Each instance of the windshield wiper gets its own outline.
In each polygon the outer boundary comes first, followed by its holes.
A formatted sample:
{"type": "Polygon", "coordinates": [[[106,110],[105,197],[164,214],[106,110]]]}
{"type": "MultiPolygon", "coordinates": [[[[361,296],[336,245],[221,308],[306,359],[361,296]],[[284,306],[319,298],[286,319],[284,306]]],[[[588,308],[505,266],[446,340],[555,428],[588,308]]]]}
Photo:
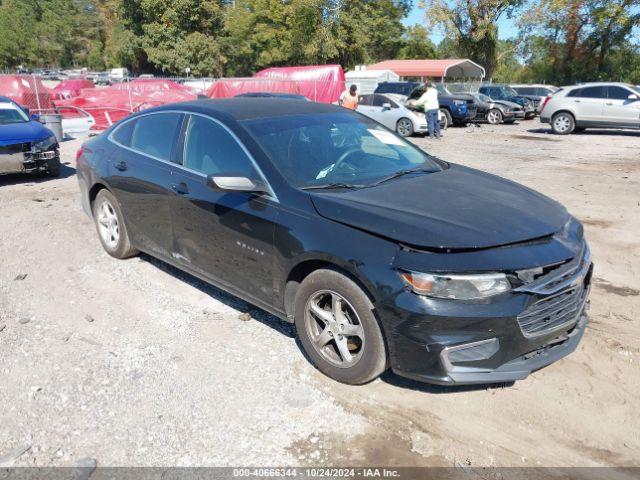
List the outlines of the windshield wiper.
{"type": "Polygon", "coordinates": [[[344,183],[328,183],[330,184],[312,185],[300,188],[303,190],[329,189],[354,189],[361,188],[363,185],[355,185],[344,183]]]}
{"type": "Polygon", "coordinates": [[[418,168],[414,169],[407,169],[398,171],[388,176],[383,178],[372,184],[369,186],[376,186],[380,184],[399,177],[410,174],[417,173],[433,173],[433,169],[418,168]]]}

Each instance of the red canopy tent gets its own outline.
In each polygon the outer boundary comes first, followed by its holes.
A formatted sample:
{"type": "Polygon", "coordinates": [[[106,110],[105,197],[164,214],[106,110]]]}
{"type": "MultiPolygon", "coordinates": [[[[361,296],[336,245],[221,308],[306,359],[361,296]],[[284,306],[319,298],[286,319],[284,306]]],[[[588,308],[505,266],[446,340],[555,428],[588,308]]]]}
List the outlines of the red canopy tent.
{"type": "Polygon", "coordinates": [[[50,90],[44,85],[39,77],[32,76],[8,75],[6,76],[0,76],[0,94],[31,110],[47,110],[53,108],[52,95],[50,90]]]}
{"type": "Polygon", "coordinates": [[[437,60],[388,60],[366,66],[368,70],[391,70],[401,77],[411,77],[423,79],[427,78],[438,78],[444,80],[445,77],[466,78],[473,77],[482,79],[485,75],[484,68],[472,61],[467,59],[441,59],[437,60]]]}
{"type": "Polygon", "coordinates": [[[232,97],[242,93],[254,93],[261,92],[297,94],[302,95],[313,101],[328,103],[336,102],[345,87],[345,78],[344,73],[340,65],[319,65],[317,66],[285,67],[269,68],[258,72],[251,78],[222,79],[215,82],[206,90],[206,95],[211,98],[223,98],[232,97]]]}
{"type": "Polygon", "coordinates": [[[71,98],[79,95],[82,89],[91,88],[95,87],[93,81],[86,79],[68,79],[60,82],[53,90],[54,95],[54,99],[60,100],[67,98],[71,98]]]}

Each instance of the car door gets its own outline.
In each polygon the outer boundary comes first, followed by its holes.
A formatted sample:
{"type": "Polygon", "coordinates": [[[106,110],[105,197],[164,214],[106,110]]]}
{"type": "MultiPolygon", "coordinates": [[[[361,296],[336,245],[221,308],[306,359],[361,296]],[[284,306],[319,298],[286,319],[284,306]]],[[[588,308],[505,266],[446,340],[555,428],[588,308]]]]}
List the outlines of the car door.
{"type": "Polygon", "coordinates": [[[171,182],[171,169],[170,162],[179,133],[183,115],[175,112],[156,112],[134,118],[121,124],[108,138],[116,145],[110,159],[108,183],[121,207],[131,239],[136,247],[162,257],[168,256],[172,250],[173,241],[169,203],[169,190],[171,182]]]}
{"type": "Polygon", "coordinates": [[[599,125],[603,123],[603,112],[606,95],[606,87],[602,86],[583,87],[584,88],[571,92],[570,96],[576,116],[577,122],[586,122],[599,125]]]}
{"type": "Polygon", "coordinates": [[[267,184],[250,155],[237,138],[219,121],[197,114],[190,114],[185,121],[181,142],[181,162],[172,171],[172,193],[170,201],[173,222],[174,242],[173,258],[187,268],[233,290],[240,291],[255,299],[271,304],[273,300],[273,248],[274,224],[278,211],[278,202],[274,195],[259,195],[248,192],[216,191],[207,183],[207,176],[218,174],[228,174],[258,178],[267,184]]]}
{"type": "Polygon", "coordinates": [[[635,95],[640,98],[639,94],[623,87],[622,86],[607,86],[607,98],[604,105],[603,114],[605,121],[609,124],[617,126],[640,128],[640,101],[637,97],[635,100],[627,98],[631,95],[635,95]]]}

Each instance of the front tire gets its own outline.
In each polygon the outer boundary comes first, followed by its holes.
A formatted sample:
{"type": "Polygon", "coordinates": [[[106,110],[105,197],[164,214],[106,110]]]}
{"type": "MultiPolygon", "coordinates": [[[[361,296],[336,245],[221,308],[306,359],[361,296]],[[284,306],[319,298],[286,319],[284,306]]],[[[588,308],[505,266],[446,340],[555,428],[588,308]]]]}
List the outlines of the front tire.
{"type": "Polygon", "coordinates": [[[453,120],[450,112],[447,110],[443,108],[444,109],[440,109],[444,117],[444,129],[445,129],[453,125],[453,120]]]}
{"type": "Polygon", "coordinates": [[[304,279],[297,292],[295,302],[295,324],[302,347],[313,364],[322,372],[333,379],[343,383],[358,385],[372,381],[384,372],[387,366],[385,345],[379,324],[373,312],[373,306],[369,298],[355,282],[346,276],[334,270],[322,269],[313,272],[304,279]]]}
{"type": "Polygon", "coordinates": [[[575,120],[572,114],[565,112],[559,112],[552,117],[551,124],[553,132],[560,135],[565,135],[569,134],[573,132],[575,128],[575,120]]]}
{"type": "Polygon", "coordinates": [[[495,125],[499,124],[503,121],[503,117],[502,113],[499,109],[495,108],[489,110],[487,114],[487,120],[489,124],[495,125]]]}
{"type": "Polygon", "coordinates": [[[407,118],[402,118],[397,121],[396,127],[396,131],[400,136],[405,137],[409,137],[414,134],[414,129],[413,124],[411,120],[407,118]]]}
{"type": "Polygon", "coordinates": [[[139,252],[132,247],[125,224],[124,217],[116,199],[110,191],[104,189],[99,191],[93,203],[92,207],[94,220],[100,241],[103,247],[107,253],[115,258],[122,259],[135,255],[139,252]]]}

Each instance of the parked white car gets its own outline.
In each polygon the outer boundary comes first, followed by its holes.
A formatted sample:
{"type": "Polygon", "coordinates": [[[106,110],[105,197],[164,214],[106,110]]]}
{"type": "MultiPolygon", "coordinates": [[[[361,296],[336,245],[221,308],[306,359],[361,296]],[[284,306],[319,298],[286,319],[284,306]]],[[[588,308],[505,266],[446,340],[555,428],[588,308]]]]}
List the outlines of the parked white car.
{"type": "Polygon", "coordinates": [[[640,88],[624,83],[597,82],[564,87],[554,94],[546,99],[541,111],[540,118],[541,123],[549,123],[556,134],[567,134],[582,131],[587,128],[640,129],[640,88]]]}
{"type": "MultiPolygon", "coordinates": [[[[409,109],[405,106],[406,96],[397,94],[368,94],[359,96],[359,103],[357,111],[375,120],[404,137],[408,137],[416,133],[426,133],[428,130],[427,122],[424,113],[409,109]]],[[[439,112],[439,119],[442,129],[446,128],[446,123],[441,112],[439,112]]]]}
{"type": "Polygon", "coordinates": [[[110,71],[109,76],[110,81],[113,83],[123,82],[125,80],[129,77],[129,72],[127,68],[121,67],[119,68],[114,68],[110,71]]]}

